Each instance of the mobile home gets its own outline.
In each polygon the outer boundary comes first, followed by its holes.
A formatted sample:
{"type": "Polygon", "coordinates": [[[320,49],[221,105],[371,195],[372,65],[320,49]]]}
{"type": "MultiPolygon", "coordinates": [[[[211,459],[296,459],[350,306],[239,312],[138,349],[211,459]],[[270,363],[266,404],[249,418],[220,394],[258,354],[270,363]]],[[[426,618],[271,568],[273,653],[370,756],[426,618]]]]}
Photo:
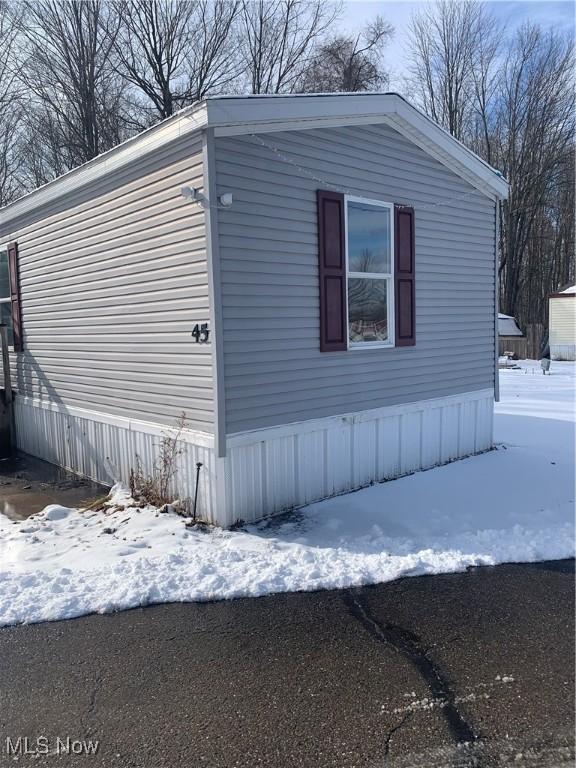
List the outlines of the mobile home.
{"type": "Polygon", "coordinates": [[[19,449],[105,483],[127,478],[137,454],[148,468],[153,461],[160,435],[186,413],[185,451],[179,472],[180,493],[193,494],[196,464],[200,462],[199,512],[221,525],[248,520],[483,451],[492,446],[493,403],[497,393],[496,257],[499,201],[508,194],[503,177],[397,94],[353,94],[263,97],[213,97],[194,105],[0,210],[0,261],[4,319],[11,324],[11,360],[19,449]]]}
{"type": "Polygon", "coordinates": [[[571,361],[576,360],[576,286],[572,286],[559,293],[551,294],[549,298],[549,337],[550,355],[552,360],[562,360],[571,361]]]}

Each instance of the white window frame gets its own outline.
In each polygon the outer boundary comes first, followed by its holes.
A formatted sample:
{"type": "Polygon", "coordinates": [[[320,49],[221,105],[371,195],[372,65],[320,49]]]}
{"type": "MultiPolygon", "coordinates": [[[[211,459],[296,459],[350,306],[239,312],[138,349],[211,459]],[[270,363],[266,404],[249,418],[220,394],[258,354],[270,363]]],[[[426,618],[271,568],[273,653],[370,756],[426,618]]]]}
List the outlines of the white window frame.
{"type": "Polygon", "coordinates": [[[361,197],[345,195],[344,200],[345,255],[346,275],[346,330],[347,350],[360,350],[386,348],[395,348],[395,297],[394,274],[395,259],[394,246],[395,238],[394,223],[394,204],[377,200],[361,197]],[[357,203],[363,203],[390,209],[390,273],[383,273],[349,272],[348,220],[348,202],[357,203]],[[373,341],[351,342],[349,335],[349,309],[348,282],[350,277],[355,278],[370,278],[381,279],[389,281],[390,289],[387,299],[387,313],[388,333],[389,337],[387,341],[373,341]]]}

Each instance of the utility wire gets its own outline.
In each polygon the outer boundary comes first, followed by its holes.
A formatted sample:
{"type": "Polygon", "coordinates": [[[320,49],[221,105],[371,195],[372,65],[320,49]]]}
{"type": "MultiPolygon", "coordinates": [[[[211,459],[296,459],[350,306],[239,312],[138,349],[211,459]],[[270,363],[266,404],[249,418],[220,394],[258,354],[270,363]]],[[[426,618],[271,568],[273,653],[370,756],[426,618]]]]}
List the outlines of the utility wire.
{"type": "MultiPolygon", "coordinates": [[[[254,133],[249,133],[248,135],[253,141],[271,152],[282,162],[291,166],[302,176],[310,179],[328,189],[352,196],[359,193],[320,176],[305,168],[288,156],[277,146],[254,133]]],[[[478,189],[473,189],[468,192],[447,198],[435,203],[423,204],[413,202],[402,204],[407,207],[411,206],[420,211],[433,209],[471,198],[481,194],[478,189]]],[[[227,206],[211,203],[206,199],[197,201],[204,209],[209,208],[218,210],[227,209],[227,206]]],[[[219,108],[233,121],[235,117],[220,103],[219,108]]]]}
{"type": "MultiPolygon", "coordinates": [[[[304,168],[283,153],[279,148],[263,139],[257,134],[252,133],[248,135],[262,146],[274,153],[279,159],[295,168],[300,174],[309,178],[324,186],[325,188],[353,196],[358,194],[356,191],[346,188],[319,176],[304,168]]],[[[439,202],[430,204],[423,204],[413,203],[405,204],[413,207],[419,210],[423,210],[435,208],[448,204],[454,201],[466,199],[481,193],[478,190],[474,189],[466,193],[448,198],[446,198],[439,202]]]]}

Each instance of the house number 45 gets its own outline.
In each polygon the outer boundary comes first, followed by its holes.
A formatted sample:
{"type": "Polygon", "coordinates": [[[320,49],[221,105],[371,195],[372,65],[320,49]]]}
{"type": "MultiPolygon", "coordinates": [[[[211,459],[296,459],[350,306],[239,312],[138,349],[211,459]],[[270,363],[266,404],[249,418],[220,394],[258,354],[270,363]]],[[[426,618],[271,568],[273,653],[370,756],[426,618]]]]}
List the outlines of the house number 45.
{"type": "Polygon", "coordinates": [[[191,334],[194,339],[196,343],[207,343],[209,339],[209,332],[208,323],[204,323],[200,324],[196,324],[193,329],[191,334]]]}

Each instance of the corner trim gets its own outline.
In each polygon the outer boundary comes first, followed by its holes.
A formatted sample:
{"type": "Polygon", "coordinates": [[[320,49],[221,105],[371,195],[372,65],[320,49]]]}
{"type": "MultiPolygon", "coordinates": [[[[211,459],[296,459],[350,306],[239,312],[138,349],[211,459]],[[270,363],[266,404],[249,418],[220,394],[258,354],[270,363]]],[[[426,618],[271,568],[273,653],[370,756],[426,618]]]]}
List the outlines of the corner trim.
{"type": "Polygon", "coordinates": [[[494,236],[495,240],[494,279],[495,313],[494,338],[495,351],[494,370],[494,398],[495,402],[499,402],[500,398],[499,387],[499,368],[498,364],[499,352],[499,342],[500,338],[499,331],[499,252],[500,230],[500,203],[497,199],[495,202],[495,232],[494,236]]]}
{"type": "Polygon", "coordinates": [[[209,310],[212,344],[213,392],[215,435],[214,449],[216,458],[223,458],[226,454],[225,398],[224,375],[223,332],[219,243],[215,155],[214,130],[208,128],[203,131],[202,141],[204,184],[205,196],[207,200],[204,210],[206,229],[206,249],[209,295],[209,310]]]}

